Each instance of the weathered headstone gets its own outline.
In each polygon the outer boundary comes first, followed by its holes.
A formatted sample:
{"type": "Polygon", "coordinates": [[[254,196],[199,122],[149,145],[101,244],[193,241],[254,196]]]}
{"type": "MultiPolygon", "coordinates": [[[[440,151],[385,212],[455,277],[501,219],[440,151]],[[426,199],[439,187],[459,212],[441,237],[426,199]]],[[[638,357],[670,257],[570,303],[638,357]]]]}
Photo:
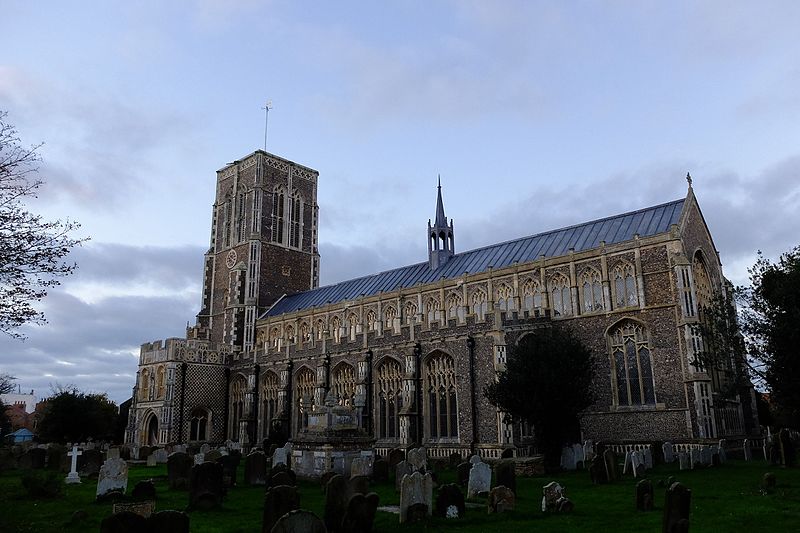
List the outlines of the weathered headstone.
{"type": "Polygon", "coordinates": [[[98,474],[103,463],[103,454],[100,450],[92,449],[84,450],[82,456],[79,457],[78,464],[78,470],[81,475],[85,477],[93,477],[98,474]]]}
{"type": "Polygon", "coordinates": [[[560,498],[564,497],[564,489],[558,482],[550,482],[550,483],[542,487],[543,497],[541,506],[542,512],[553,511],[557,511],[557,503],[560,498]]]}
{"type": "Polygon", "coordinates": [[[360,476],[369,476],[372,474],[371,469],[371,461],[366,457],[357,457],[352,460],[350,473],[351,477],[360,476]]]}
{"type": "Polygon", "coordinates": [[[665,463],[672,463],[675,459],[673,445],[671,442],[667,441],[662,444],[662,452],[665,463]]]}
{"type": "Polygon", "coordinates": [[[142,480],[136,483],[136,484],[131,492],[131,497],[135,500],[139,501],[148,500],[156,500],[156,487],[152,480],[142,480]]]}
{"type": "Polygon", "coordinates": [[[427,514],[430,515],[432,510],[432,499],[433,481],[430,474],[422,474],[419,472],[414,472],[413,474],[405,476],[401,483],[400,506],[400,523],[404,523],[409,520],[409,508],[416,504],[421,504],[425,505],[427,514]]]}
{"type": "Polygon", "coordinates": [[[216,461],[221,464],[223,468],[223,480],[225,487],[231,487],[236,485],[237,481],[237,472],[240,459],[238,452],[237,452],[224,455],[216,461]]]}
{"type": "Polygon", "coordinates": [[[114,458],[121,458],[121,450],[120,448],[115,446],[116,447],[110,447],[106,452],[106,460],[114,458]]]}
{"type": "Polygon", "coordinates": [[[153,453],[147,457],[146,464],[149,467],[153,467],[157,466],[156,457],[153,453]]]}
{"type": "Polygon", "coordinates": [[[405,452],[399,448],[395,448],[390,450],[387,456],[387,460],[389,464],[390,468],[396,467],[397,464],[405,460],[405,452]]]}
{"type": "Polygon", "coordinates": [[[181,452],[174,452],[168,456],[167,463],[167,470],[169,489],[187,489],[189,485],[189,480],[192,467],[194,463],[192,457],[185,453],[181,452]]]}
{"type": "Polygon", "coordinates": [[[653,467],[653,456],[651,448],[645,448],[641,454],[643,461],[643,466],[645,470],[651,470],[653,467]]]}
{"type": "Polygon", "coordinates": [[[291,446],[288,442],[284,447],[276,449],[272,457],[272,465],[275,466],[279,464],[285,464],[288,466],[289,457],[291,452],[291,446]]]}
{"type": "Polygon", "coordinates": [[[592,440],[585,440],[583,446],[584,459],[585,463],[587,463],[592,460],[595,456],[594,448],[594,444],[592,440]]]}
{"type": "Polygon", "coordinates": [[[654,490],[652,482],[648,479],[643,479],[636,484],[636,509],[640,511],[649,511],[653,510],[654,502],[654,490]]]}
{"type": "Polygon", "coordinates": [[[469,473],[471,469],[472,464],[468,462],[463,462],[458,465],[456,474],[458,486],[466,487],[469,479],[469,473]]]}
{"type": "Polygon", "coordinates": [[[603,453],[603,458],[607,482],[612,483],[619,480],[619,474],[617,458],[616,454],[611,448],[607,448],[603,453]]]}
{"type": "Polygon", "coordinates": [[[162,448],[157,448],[152,454],[154,457],[157,464],[166,464],[168,457],[168,453],[166,449],[162,448]]]}
{"type": "Polygon", "coordinates": [[[763,493],[768,494],[773,492],[776,486],[776,478],[774,474],[769,472],[762,475],[761,488],[763,493]]]}
{"type": "Polygon", "coordinates": [[[692,468],[690,453],[683,451],[679,452],[678,451],[679,470],[688,470],[692,468]]]}
{"type": "Polygon", "coordinates": [[[73,446],[72,451],[66,454],[71,458],[71,467],[70,471],[65,480],[65,483],[70,484],[80,484],[80,478],[77,469],[77,464],[78,458],[82,453],[77,446],[73,446]]]}
{"type": "Polygon", "coordinates": [[[372,469],[372,479],[377,483],[384,482],[388,481],[389,477],[389,465],[387,461],[383,459],[376,459],[373,464],[372,469]]]}
{"type": "Polygon", "coordinates": [[[165,510],[152,514],[148,520],[149,530],[150,533],[190,533],[190,520],[189,515],[183,512],[174,510],[165,510]]]}
{"type": "Polygon", "coordinates": [[[123,511],[112,515],[103,519],[100,526],[101,533],[114,533],[147,531],[147,519],[141,515],[128,511],[123,511]]]}
{"type": "Polygon", "coordinates": [[[125,512],[129,512],[137,514],[145,518],[149,518],[153,513],[155,509],[155,501],[149,500],[151,501],[131,502],[120,502],[114,503],[112,508],[114,514],[125,512]]]}
{"type": "Polygon", "coordinates": [[[339,530],[346,511],[350,496],[348,484],[348,480],[343,476],[335,473],[328,481],[325,494],[324,521],[329,531],[332,533],[339,530]]]}
{"type": "Polygon", "coordinates": [[[562,448],[560,463],[561,467],[566,470],[576,470],[576,461],[574,449],[570,446],[566,446],[562,448]]]}
{"type": "MultiPolygon", "coordinates": [[[[461,454],[457,452],[452,452],[448,457],[448,463],[450,468],[456,468],[457,466],[462,460],[461,454]]],[[[504,453],[509,450],[504,450],[503,454],[504,453]]]]}
{"type": "Polygon", "coordinates": [[[320,480],[321,488],[324,495],[327,491],[327,487],[328,483],[335,475],[340,475],[335,472],[330,470],[325,472],[321,475],[320,480]]]}
{"type": "Polygon", "coordinates": [[[274,531],[273,528],[282,516],[294,510],[299,509],[300,505],[300,496],[296,488],[290,486],[282,485],[268,488],[265,494],[264,505],[262,519],[262,533],[268,533],[274,531]]]}
{"type": "Polygon", "coordinates": [[[412,449],[407,452],[407,457],[406,461],[417,471],[424,471],[427,467],[427,453],[425,447],[421,447],[412,449]]]}
{"type": "Polygon", "coordinates": [[[266,485],[266,473],[267,469],[266,464],[266,455],[261,451],[253,451],[245,457],[244,476],[244,483],[247,485],[266,485]]]}
{"type": "Polygon", "coordinates": [[[602,456],[596,455],[591,461],[589,467],[589,471],[591,482],[594,484],[604,484],[608,482],[604,460],[602,456]]]}
{"type": "Polygon", "coordinates": [[[794,443],[792,441],[789,430],[784,428],[779,431],[777,438],[780,452],[780,457],[781,465],[785,467],[791,467],[795,465],[796,461],[796,451],[794,443]]]}
{"type": "Polygon", "coordinates": [[[502,486],[506,487],[516,494],[516,480],[515,463],[510,460],[501,460],[494,466],[495,478],[495,484],[498,486],[502,486]]]}
{"type": "Polygon", "coordinates": [[[206,462],[215,462],[223,456],[222,451],[218,449],[213,449],[203,455],[205,455],[204,460],[206,462]]]}
{"type": "Polygon", "coordinates": [[[197,453],[199,454],[194,454],[193,458],[194,460],[194,464],[197,465],[201,464],[205,462],[205,454],[201,453],[197,453]]]}
{"type": "Polygon", "coordinates": [[[463,517],[466,509],[464,496],[460,488],[455,484],[444,484],[438,490],[434,512],[437,516],[453,518],[463,517]]]}
{"type": "Polygon", "coordinates": [[[414,468],[411,464],[404,460],[396,465],[395,474],[395,487],[398,492],[400,491],[402,480],[405,475],[409,475],[415,472],[414,468]]]}
{"type": "Polygon", "coordinates": [[[324,523],[313,513],[309,511],[300,509],[296,509],[280,517],[270,531],[272,533],[326,533],[326,529],[324,523]]]}
{"type": "Polygon", "coordinates": [[[572,445],[574,458],[575,458],[576,467],[583,467],[585,462],[584,451],[582,445],[576,443],[572,445]]]}
{"type": "Polygon", "coordinates": [[[128,478],[128,467],[126,462],[121,459],[110,459],[103,464],[99,471],[99,474],[96,493],[96,498],[101,499],[113,492],[124,494],[127,488],[128,478]]]}
{"type": "Polygon", "coordinates": [[[474,498],[480,494],[484,493],[488,493],[491,487],[491,469],[489,465],[480,461],[473,463],[470,471],[467,494],[467,498],[474,498]]]}
{"type": "Polygon", "coordinates": [[[490,491],[487,503],[487,509],[489,514],[496,513],[500,513],[514,510],[515,506],[515,494],[511,489],[501,485],[495,487],[490,491]]]}
{"type": "Polygon", "coordinates": [[[751,461],[752,459],[751,443],[750,443],[749,439],[744,439],[743,444],[743,456],[745,461],[751,461]]]}
{"type": "Polygon", "coordinates": [[[194,508],[207,509],[215,508],[221,504],[222,499],[224,492],[222,466],[215,462],[205,462],[201,464],[193,466],[190,473],[189,494],[190,507],[194,508]]]}
{"type": "Polygon", "coordinates": [[[270,479],[270,486],[279,486],[284,485],[291,486],[295,486],[295,482],[291,475],[287,471],[283,470],[278,470],[270,479]]]}
{"type": "Polygon", "coordinates": [[[349,533],[371,533],[375,516],[379,502],[379,496],[374,492],[366,495],[360,494],[354,494],[350,497],[344,517],[341,523],[341,531],[349,533]]]}
{"type": "Polygon", "coordinates": [[[680,483],[675,482],[667,489],[666,493],[662,524],[662,533],[680,533],[688,531],[689,517],[691,502],[691,491],[680,483]]]}
{"type": "Polygon", "coordinates": [[[369,493],[370,484],[368,476],[353,476],[348,481],[348,490],[350,495],[358,493],[365,494],[369,493]]]}

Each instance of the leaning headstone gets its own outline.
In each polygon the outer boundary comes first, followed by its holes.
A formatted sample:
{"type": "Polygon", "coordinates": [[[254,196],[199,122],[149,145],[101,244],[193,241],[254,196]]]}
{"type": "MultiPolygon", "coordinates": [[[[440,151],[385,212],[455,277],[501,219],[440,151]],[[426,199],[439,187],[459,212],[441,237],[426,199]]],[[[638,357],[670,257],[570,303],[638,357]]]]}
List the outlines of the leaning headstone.
{"type": "Polygon", "coordinates": [[[339,530],[343,519],[346,512],[350,496],[348,488],[348,480],[342,475],[336,474],[329,478],[326,488],[324,513],[323,517],[328,530],[332,533],[339,530]]]}
{"type": "Polygon", "coordinates": [[[313,513],[308,510],[297,509],[287,513],[279,518],[270,531],[272,533],[326,533],[326,529],[324,523],[313,513]]]}
{"type": "Polygon", "coordinates": [[[73,446],[72,451],[66,454],[71,458],[71,467],[70,471],[65,480],[65,483],[70,484],[80,484],[80,478],[77,469],[77,462],[78,458],[82,453],[77,446],[73,446]]]}
{"type": "Polygon", "coordinates": [[[387,456],[387,460],[389,464],[390,468],[396,467],[397,464],[405,460],[405,452],[399,448],[395,448],[390,450],[387,456]]]}
{"type": "Polygon", "coordinates": [[[636,484],[636,509],[640,511],[649,511],[653,510],[654,502],[654,490],[652,482],[648,479],[643,479],[636,484]]]}
{"type": "Polygon", "coordinates": [[[127,488],[128,478],[128,467],[126,462],[121,459],[110,459],[104,463],[100,469],[99,474],[96,493],[96,498],[101,499],[108,496],[111,493],[115,493],[124,494],[127,488]]]}
{"type": "Polygon", "coordinates": [[[146,518],[138,514],[128,511],[124,511],[110,515],[103,519],[100,525],[100,533],[110,533],[131,532],[146,531],[148,522],[146,518]]]}
{"type": "Polygon", "coordinates": [[[666,493],[662,524],[662,533],[671,533],[688,532],[689,517],[691,502],[691,491],[680,483],[676,482],[667,489],[666,493]]]}
{"type": "Polygon", "coordinates": [[[205,462],[201,464],[193,466],[190,473],[189,494],[190,508],[211,509],[220,506],[224,492],[222,466],[215,462],[205,462]]]}
{"type": "Polygon", "coordinates": [[[165,510],[152,514],[148,520],[149,530],[150,533],[190,533],[190,520],[189,515],[183,512],[174,510],[165,510]]]}
{"type": "Polygon", "coordinates": [[[501,485],[495,487],[490,491],[487,503],[487,509],[489,514],[496,513],[500,513],[514,510],[515,506],[515,493],[509,488],[501,485]]]}
{"type": "Polygon", "coordinates": [[[352,460],[350,473],[351,477],[362,476],[368,476],[372,475],[370,461],[367,457],[357,457],[352,460]]]}
{"type": "Polygon", "coordinates": [[[344,517],[341,523],[341,531],[351,533],[371,533],[375,516],[379,502],[379,496],[374,492],[366,495],[360,494],[355,494],[350,497],[344,517]]]}
{"type": "Polygon", "coordinates": [[[178,489],[186,489],[188,488],[191,469],[194,463],[192,457],[185,453],[181,452],[174,452],[168,456],[167,463],[167,471],[169,488],[173,490],[178,489]]]}
{"type": "Polygon", "coordinates": [[[402,480],[405,475],[409,475],[415,472],[414,468],[411,464],[404,460],[396,465],[395,472],[395,485],[396,491],[400,491],[402,480]]]}
{"type": "Polygon", "coordinates": [[[401,484],[400,505],[400,523],[404,523],[409,520],[409,509],[412,505],[419,504],[426,505],[428,517],[431,513],[432,509],[432,498],[433,482],[430,474],[422,474],[419,472],[415,472],[404,477],[401,484]]]}
{"type": "Polygon", "coordinates": [[[136,484],[131,492],[131,497],[135,500],[139,501],[150,500],[156,500],[156,490],[155,485],[152,480],[142,480],[136,483],[136,484]]]}
{"type": "Polygon", "coordinates": [[[458,485],[466,488],[469,478],[469,474],[472,464],[468,462],[464,462],[459,464],[456,470],[457,480],[458,485]]]}
{"type": "Polygon", "coordinates": [[[480,461],[479,461],[472,464],[469,477],[467,495],[468,500],[475,497],[482,493],[488,493],[491,487],[491,469],[489,465],[480,461]]]}
{"type": "Polygon", "coordinates": [[[377,483],[384,482],[388,481],[389,477],[389,465],[387,461],[383,459],[376,459],[373,464],[372,469],[372,479],[377,483]]]}
{"type": "Polygon", "coordinates": [[[557,501],[564,496],[564,490],[562,486],[556,482],[550,482],[550,483],[542,487],[543,497],[541,506],[542,512],[552,511],[556,511],[557,501]]]}
{"type": "Polygon", "coordinates": [[[427,467],[427,453],[424,447],[408,450],[406,461],[417,471],[424,471],[427,467]]]}
{"type": "Polygon", "coordinates": [[[495,480],[495,484],[498,486],[504,486],[511,490],[516,495],[516,480],[515,463],[510,460],[501,460],[494,466],[495,480]]]}
{"type": "Polygon", "coordinates": [[[676,457],[674,457],[673,444],[668,441],[662,444],[662,452],[665,463],[672,463],[676,457]]]}
{"type": "Polygon", "coordinates": [[[261,451],[253,451],[245,457],[244,476],[244,483],[247,485],[266,485],[266,455],[261,451]]]}
{"type": "Polygon", "coordinates": [[[265,494],[262,518],[262,533],[268,533],[274,531],[273,528],[281,517],[294,510],[299,509],[300,505],[300,497],[297,488],[283,485],[268,488],[265,494]]]}
{"type": "Polygon", "coordinates": [[[446,484],[441,486],[438,490],[434,512],[435,516],[450,518],[456,518],[463,517],[466,509],[464,496],[460,488],[455,484],[446,484]]]}
{"type": "Polygon", "coordinates": [[[606,474],[606,478],[610,484],[619,480],[619,475],[617,459],[615,452],[611,448],[607,448],[603,453],[603,458],[606,474]]]}

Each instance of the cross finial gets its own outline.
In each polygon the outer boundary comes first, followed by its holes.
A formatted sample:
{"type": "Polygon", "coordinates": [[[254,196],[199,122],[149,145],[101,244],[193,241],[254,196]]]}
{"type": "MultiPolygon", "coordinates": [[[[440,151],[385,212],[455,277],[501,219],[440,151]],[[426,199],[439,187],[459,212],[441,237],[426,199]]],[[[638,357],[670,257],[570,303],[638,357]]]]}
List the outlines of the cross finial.
{"type": "Polygon", "coordinates": [[[687,172],[686,179],[689,186],[690,189],[692,186],[692,178],[689,172],[687,172]]]}
{"type": "Polygon", "coordinates": [[[441,187],[441,179],[440,174],[437,174],[438,180],[438,187],[441,187]]]}

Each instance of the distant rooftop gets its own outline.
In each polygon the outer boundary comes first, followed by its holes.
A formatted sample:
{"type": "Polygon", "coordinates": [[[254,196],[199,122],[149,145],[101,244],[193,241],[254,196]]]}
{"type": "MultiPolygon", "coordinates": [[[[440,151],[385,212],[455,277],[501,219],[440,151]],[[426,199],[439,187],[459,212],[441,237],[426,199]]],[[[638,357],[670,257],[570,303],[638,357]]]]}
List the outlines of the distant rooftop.
{"type": "Polygon", "coordinates": [[[427,261],[286,296],[262,316],[273,316],[345,301],[414,286],[420,283],[425,284],[439,280],[457,278],[465,273],[474,274],[484,272],[490,267],[497,269],[534,260],[542,256],[553,257],[565,255],[572,249],[577,252],[599,247],[602,241],[609,245],[631,240],[637,233],[641,238],[667,232],[671,226],[679,221],[685,199],[678,200],[634,211],[488,246],[456,254],[439,268],[431,269],[427,261]]]}

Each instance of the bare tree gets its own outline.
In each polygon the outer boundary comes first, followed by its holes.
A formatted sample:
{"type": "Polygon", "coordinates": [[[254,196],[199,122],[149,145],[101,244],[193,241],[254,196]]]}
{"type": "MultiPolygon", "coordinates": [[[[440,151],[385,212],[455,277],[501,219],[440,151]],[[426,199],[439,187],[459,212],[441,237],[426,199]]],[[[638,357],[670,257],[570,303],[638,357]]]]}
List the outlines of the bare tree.
{"type": "Polygon", "coordinates": [[[46,296],[48,288],[59,285],[59,279],[74,272],[77,265],[64,260],[71,249],[87,239],[74,239],[71,235],[80,225],[67,220],[48,221],[26,209],[25,200],[36,197],[37,191],[44,182],[38,174],[39,157],[37,150],[41,145],[24,148],[21,144],[15,128],[6,121],[7,112],[0,112],[0,331],[15,338],[25,338],[17,329],[27,323],[45,323],[44,314],[35,308],[35,304],[46,296]]]}

